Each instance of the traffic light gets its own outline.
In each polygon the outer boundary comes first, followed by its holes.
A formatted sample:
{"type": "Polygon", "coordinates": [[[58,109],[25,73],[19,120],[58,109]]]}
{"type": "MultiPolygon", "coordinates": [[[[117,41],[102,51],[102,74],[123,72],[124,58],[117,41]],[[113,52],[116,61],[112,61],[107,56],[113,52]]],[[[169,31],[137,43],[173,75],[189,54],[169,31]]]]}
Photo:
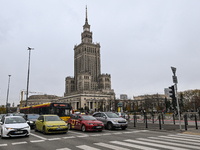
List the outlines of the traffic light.
{"type": "Polygon", "coordinates": [[[172,87],[169,87],[169,97],[173,98],[172,99],[172,105],[174,109],[175,110],[176,110],[177,102],[176,101],[175,90],[174,86],[170,86],[172,87]]]}
{"type": "Polygon", "coordinates": [[[171,97],[173,99],[177,98],[175,96],[175,90],[173,84],[170,88],[169,86],[169,97],[171,97]]]}

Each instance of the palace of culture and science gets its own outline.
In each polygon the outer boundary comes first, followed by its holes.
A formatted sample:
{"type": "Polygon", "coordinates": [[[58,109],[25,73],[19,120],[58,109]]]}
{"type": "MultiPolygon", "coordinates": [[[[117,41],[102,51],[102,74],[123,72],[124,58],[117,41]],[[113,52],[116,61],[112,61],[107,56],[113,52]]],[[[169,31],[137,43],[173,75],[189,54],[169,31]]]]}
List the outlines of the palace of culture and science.
{"type": "Polygon", "coordinates": [[[81,42],[79,45],[75,45],[74,48],[74,77],[66,77],[65,82],[65,90],[64,97],[58,100],[61,102],[70,102],[74,109],[84,108],[83,109],[87,107],[90,111],[91,109],[96,110],[108,110],[112,109],[112,100],[114,100],[115,95],[114,90],[111,89],[111,78],[110,74],[101,74],[100,48],[100,44],[98,43],[93,43],[92,33],[90,30],[90,26],[88,22],[87,11],[87,7],[86,10],[86,14],[85,23],[83,26],[83,31],[81,34],[81,42]]]}

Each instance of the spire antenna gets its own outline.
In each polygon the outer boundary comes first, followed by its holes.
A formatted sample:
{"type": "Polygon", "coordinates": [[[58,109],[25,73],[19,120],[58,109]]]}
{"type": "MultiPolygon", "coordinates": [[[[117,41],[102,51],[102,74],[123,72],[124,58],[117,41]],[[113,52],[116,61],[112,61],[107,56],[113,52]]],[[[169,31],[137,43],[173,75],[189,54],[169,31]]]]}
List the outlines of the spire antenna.
{"type": "Polygon", "coordinates": [[[87,4],[86,7],[86,23],[88,21],[87,18],[87,4]]]}

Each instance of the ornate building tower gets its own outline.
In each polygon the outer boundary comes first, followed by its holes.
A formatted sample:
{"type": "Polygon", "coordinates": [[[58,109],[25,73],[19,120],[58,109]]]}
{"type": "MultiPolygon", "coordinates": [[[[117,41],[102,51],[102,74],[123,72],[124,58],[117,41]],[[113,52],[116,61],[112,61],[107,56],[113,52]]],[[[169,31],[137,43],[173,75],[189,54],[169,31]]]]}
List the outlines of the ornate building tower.
{"type": "Polygon", "coordinates": [[[94,90],[98,88],[98,78],[101,73],[100,54],[100,44],[98,43],[94,44],[92,41],[92,33],[90,30],[90,25],[88,24],[87,11],[87,6],[86,8],[86,14],[85,23],[83,26],[83,31],[81,35],[81,42],[79,45],[75,45],[74,48],[74,72],[75,86],[75,90],[79,91],[84,90],[94,90]]]}

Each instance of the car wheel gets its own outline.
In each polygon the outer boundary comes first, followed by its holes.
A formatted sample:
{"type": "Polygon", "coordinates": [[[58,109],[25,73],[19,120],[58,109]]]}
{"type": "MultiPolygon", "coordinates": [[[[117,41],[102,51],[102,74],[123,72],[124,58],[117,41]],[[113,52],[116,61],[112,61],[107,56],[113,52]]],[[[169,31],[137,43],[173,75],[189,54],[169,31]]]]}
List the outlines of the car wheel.
{"type": "Polygon", "coordinates": [[[36,133],[38,131],[36,126],[36,124],[34,129],[36,133]]]}
{"type": "Polygon", "coordinates": [[[112,130],[113,128],[113,126],[111,122],[109,122],[107,126],[108,130],[112,130]]]}
{"type": "Polygon", "coordinates": [[[68,130],[71,130],[71,125],[72,124],[68,123],[68,130]]]}
{"type": "Polygon", "coordinates": [[[3,136],[3,131],[1,129],[1,139],[5,138],[3,136]]]}
{"type": "Polygon", "coordinates": [[[98,130],[98,132],[102,132],[102,130],[98,130]]]}
{"type": "Polygon", "coordinates": [[[127,127],[122,127],[122,130],[125,130],[126,128],[127,127]]]}
{"type": "Polygon", "coordinates": [[[43,130],[43,134],[46,134],[46,129],[44,125],[43,130]]]}
{"type": "Polygon", "coordinates": [[[81,129],[84,133],[86,130],[86,129],[85,125],[82,125],[81,129]]]}

